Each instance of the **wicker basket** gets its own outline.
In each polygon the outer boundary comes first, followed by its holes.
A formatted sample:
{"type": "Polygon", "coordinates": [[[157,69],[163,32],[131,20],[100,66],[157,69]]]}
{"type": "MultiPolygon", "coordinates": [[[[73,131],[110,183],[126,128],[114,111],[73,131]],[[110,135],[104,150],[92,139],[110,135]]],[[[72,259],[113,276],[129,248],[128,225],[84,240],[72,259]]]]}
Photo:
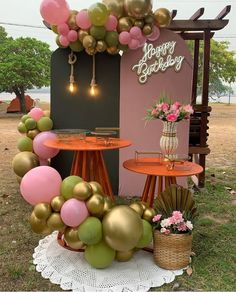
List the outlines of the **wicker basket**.
{"type": "Polygon", "coordinates": [[[191,251],[192,243],[192,234],[174,234],[166,235],[161,233],[157,229],[154,233],[154,260],[157,265],[162,268],[172,270],[181,269],[187,267],[189,263],[191,251]]]}

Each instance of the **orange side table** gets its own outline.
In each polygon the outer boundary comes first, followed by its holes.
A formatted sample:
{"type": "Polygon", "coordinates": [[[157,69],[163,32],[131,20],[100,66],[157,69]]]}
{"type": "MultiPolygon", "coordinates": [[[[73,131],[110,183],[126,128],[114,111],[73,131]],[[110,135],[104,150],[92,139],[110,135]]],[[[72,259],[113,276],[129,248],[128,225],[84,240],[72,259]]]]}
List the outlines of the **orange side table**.
{"type": "Polygon", "coordinates": [[[74,151],[74,156],[71,168],[71,175],[77,175],[81,177],[86,181],[96,181],[101,184],[106,195],[113,199],[114,199],[112,188],[106,166],[103,156],[103,150],[111,150],[118,149],[130,146],[131,142],[127,140],[123,140],[118,138],[112,138],[110,144],[106,145],[98,141],[96,137],[88,137],[84,140],[79,140],[81,139],[73,137],[63,138],[64,139],[48,140],[44,142],[45,146],[62,150],[70,150],[74,151]]]}
{"type": "Polygon", "coordinates": [[[163,186],[164,184],[166,189],[168,187],[172,184],[176,184],[176,177],[185,177],[195,175],[200,173],[204,170],[201,166],[195,163],[187,161],[183,162],[180,164],[178,163],[175,165],[173,170],[167,170],[167,162],[165,162],[159,158],[139,158],[137,159],[131,159],[124,162],[123,165],[127,170],[142,174],[146,174],[147,176],[141,200],[148,203],[150,207],[153,206],[155,189],[156,185],[157,176],[159,177],[158,182],[158,186],[157,197],[163,190],[163,186]]]}

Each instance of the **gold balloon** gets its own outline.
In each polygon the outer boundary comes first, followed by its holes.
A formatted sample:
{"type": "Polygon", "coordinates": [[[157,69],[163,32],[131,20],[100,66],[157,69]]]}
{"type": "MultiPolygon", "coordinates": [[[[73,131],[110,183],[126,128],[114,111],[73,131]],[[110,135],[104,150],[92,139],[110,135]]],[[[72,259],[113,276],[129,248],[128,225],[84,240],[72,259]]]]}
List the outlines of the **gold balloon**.
{"type": "Polygon", "coordinates": [[[154,209],[149,207],[147,208],[146,208],[143,214],[143,219],[144,219],[151,223],[152,222],[152,218],[154,217],[156,213],[154,209]]]}
{"type": "Polygon", "coordinates": [[[78,236],[78,227],[76,228],[67,227],[64,233],[64,239],[68,246],[74,249],[81,249],[84,245],[85,244],[81,241],[80,240],[78,236]]]}
{"type": "Polygon", "coordinates": [[[48,110],[44,110],[46,111],[43,111],[45,117],[49,117],[50,119],[50,111],[48,110]]]}
{"type": "Polygon", "coordinates": [[[93,192],[92,188],[88,182],[82,181],[75,185],[74,189],[73,190],[73,197],[79,200],[84,201],[88,199],[88,198],[92,196],[93,192]]]}
{"type": "Polygon", "coordinates": [[[34,210],[35,211],[33,211],[36,217],[41,220],[47,220],[51,214],[52,212],[52,210],[50,204],[46,203],[41,203],[36,205],[35,204],[34,210]]]}
{"type": "Polygon", "coordinates": [[[127,206],[117,206],[112,209],[104,218],[102,223],[103,225],[103,230],[104,238],[106,242],[109,246],[115,250],[120,251],[129,251],[135,247],[139,241],[142,235],[143,231],[143,227],[142,220],[138,214],[134,210],[127,206]]]}
{"type": "Polygon", "coordinates": [[[134,24],[134,26],[136,26],[142,29],[144,26],[144,21],[142,20],[136,20],[134,24]]]}
{"type": "Polygon", "coordinates": [[[147,210],[145,209],[149,207],[148,203],[144,202],[141,201],[140,203],[143,208],[143,211],[147,210]]]}
{"type": "Polygon", "coordinates": [[[67,24],[69,25],[70,29],[74,30],[78,30],[79,27],[77,26],[76,21],[76,13],[77,15],[76,11],[71,11],[70,14],[69,19],[68,17],[67,24]]]}
{"type": "Polygon", "coordinates": [[[136,202],[132,203],[129,207],[131,208],[141,216],[139,217],[142,217],[144,210],[143,211],[143,207],[139,202],[136,202]]]}
{"type": "Polygon", "coordinates": [[[106,51],[107,47],[106,43],[105,42],[100,40],[100,41],[97,42],[96,50],[99,52],[103,52],[106,51]]]}
{"type": "Polygon", "coordinates": [[[154,14],[155,18],[155,19],[157,23],[160,27],[168,27],[170,25],[172,18],[171,19],[171,14],[169,10],[165,8],[160,8],[156,10],[154,14]]]}
{"type": "Polygon", "coordinates": [[[83,46],[87,49],[91,48],[95,48],[96,44],[96,42],[95,38],[90,35],[88,35],[84,37],[83,40],[83,46]]]}
{"type": "Polygon", "coordinates": [[[17,176],[22,177],[29,171],[34,168],[38,166],[39,166],[39,162],[38,158],[34,153],[26,151],[18,153],[13,159],[13,161],[12,163],[13,169],[17,176]]]}
{"type": "Polygon", "coordinates": [[[90,214],[97,217],[101,217],[103,215],[104,205],[104,197],[102,195],[94,193],[86,202],[86,205],[90,214]]]}
{"type": "Polygon", "coordinates": [[[65,202],[65,200],[63,196],[58,196],[54,197],[51,201],[51,206],[55,212],[60,212],[60,211],[62,207],[65,202]]]}
{"type": "Polygon", "coordinates": [[[130,31],[130,29],[131,29],[133,25],[132,20],[128,17],[123,17],[119,19],[118,26],[118,32],[126,31],[130,31]]]}
{"type": "Polygon", "coordinates": [[[151,34],[153,30],[152,25],[148,24],[146,24],[143,28],[143,33],[146,35],[150,35],[151,34]]]}
{"type": "Polygon", "coordinates": [[[90,186],[92,187],[93,193],[97,193],[103,195],[104,193],[102,186],[98,183],[94,181],[90,181],[92,182],[89,182],[90,186]]]}
{"type": "Polygon", "coordinates": [[[107,48],[107,52],[112,55],[114,55],[118,54],[120,50],[119,49],[118,47],[114,46],[115,47],[111,47],[107,48]]]}
{"type": "Polygon", "coordinates": [[[152,9],[152,0],[125,0],[124,3],[125,10],[129,16],[132,16],[138,19],[141,19],[145,17],[152,9]]]}
{"type": "Polygon", "coordinates": [[[38,234],[50,234],[52,231],[47,225],[45,220],[41,220],[36,217],[34,213],[33,211],[30,217],[30,224],[33,231],[34,232],[38,234]]]}
{"type": "Polygon", "coordinates": [[[17,181],[20,185],[21,184],[22,178],[18,176],[16,176],[17,181]]]}
{"type": "Polygon", "coordinates": [[[155,18],[153,14],[150,14],[146,16],[144,20],[146,24],[150,24],[153,25],[155,21],[155,18]]]}
{"type": "Polygon", "coordinates": [[[112,200],[108,197],[104,197],[104,203],[103,214],[105,215],[113,208],[114,204],[112,200]]]}
{"type": "Polygon", "coordinates": [[[59,34],[57,29],[57,25],[51,25],[51,29],[55,34],[59,34]]]}
{"type": "Polygon", "coordinates": [[[97,53],[96,48],[88,48],[84,50],[86,51],[86,53],[90,55],[95,55],[97,53]]]}
{"type": "Polygon", "coordinates": [[[32,138],[30,139],[34,139],[40,132],[39,130],[35,129],[33,130],[29,130],[27,133],[27,137],[32,138]]]}
{"type": "Polygon", "coordinates": [[[83,30],[79,30],[78,35],[78,39],[79,37],[80,42],[83,42],[84,37],[89,35],[89,33],[87,31],[83,30]]]}
{"type": "Polygon", "coordinates": [[[48,220],[47,219],[47,224],[50,229],[54,231],[56,230],[61,231],[63,231],[64,230],[66,226],[62,220],[59,213],[52,213],[48,220]]]}
{"type": "Polygon", "coordinates": [[[130,260],[133,257],[134,251],[132,250],[128,251],[117,251],[116,254],[116,260],[120,262],[126,262],[130,260]]]}
{"type": "Polygon", "coordinates": [[[110,13],[111,14],[117,17],[118,18],[120,18],[124,13],[124,0],[103,0],[103,2],[106,6],[108,10],[110,13]]]}

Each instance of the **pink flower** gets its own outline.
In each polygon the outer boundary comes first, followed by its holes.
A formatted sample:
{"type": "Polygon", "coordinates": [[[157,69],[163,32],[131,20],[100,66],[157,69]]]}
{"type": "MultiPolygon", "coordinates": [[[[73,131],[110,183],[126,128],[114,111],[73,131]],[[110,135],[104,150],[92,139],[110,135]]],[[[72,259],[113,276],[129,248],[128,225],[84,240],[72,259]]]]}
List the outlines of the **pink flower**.
{"type": "Polygon", "coordinates": [[[179,109],[181,106],[182,105],[178,102],[176,102],[171,106],[171,110],[175,111],[179,109]]]}
{"type": "Polygon", "coordinates": [[[167,117],[167,121],[172,122],[173,122],[177,121],[178,117],[177,115],[173,113],[174,114],[172,114],[167,115],[166,119],[167,117]]]}
{"type": "Polygon", "coordinates": [[[166,229],[167,228],[162,228],[161,227],[160,232],[165,234],[168,235],[170,234],[170,230],[166,229]]]}
{"type": "Polygon", "coordinates": [[[194,229],[193,228],[193,223],[192,225],[191,221],[187,221],[186,224],[187,228],[190,230],[194,229]]]}
{"type": "Polygon", "coordinates": [[[152,110],[151,114],[152,116],[156,116],[158,112],[158,108],[157,110],[156,108],[152,110]]]}
{"type": "Polygon", "coordinates": [[[183,107],[184,111],[185,111],[190,114],[193,114],[194,111],[191,105],[187,105],[183,107]]]}
{"type": "Polygon", "coordinates": [[[183,216],[181,212],[179,211],[173,211],[171,219],[170,218],[171,224],[177,224],[183,222],[184,218],[183,220],[183,216]]]}
{"type": "Polygon", "coordinates": [[[165,234],[168,235],[172,232],[168,229],[166,229],[165,234]]]}
{"type": "Polygon", "coordinates": [[[160,219],[162,215],[160,214],[158,214],[156,215],[152,218],[153,223],[154,222],[158,222],[160,219]]]}
{"type": "Polygon", "coordinates": [[[165,112],[169,110],[169,105],[166,103],[162,103],[161,105],[161,109],[164,113],[165,112]]]}
{"type": "Polygon", "coordinates": [[[187,227],[185,223],[184,222],[180,222],[182,223],[178,224],[177,228],[179,232],[180,231],[186,231],[187,229],[187,227]]]}

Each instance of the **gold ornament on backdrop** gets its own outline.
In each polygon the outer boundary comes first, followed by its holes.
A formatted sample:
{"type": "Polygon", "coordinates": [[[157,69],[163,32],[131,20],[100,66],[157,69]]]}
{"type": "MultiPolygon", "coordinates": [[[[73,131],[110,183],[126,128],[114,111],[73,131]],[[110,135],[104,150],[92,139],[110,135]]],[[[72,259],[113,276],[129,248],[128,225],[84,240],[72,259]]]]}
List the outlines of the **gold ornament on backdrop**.
{"type": "Polygon", "coordinates": [[[145,17],[152,9],[152,0],[125,0],[124,3],[125,10],[129,16],[135,17],[137,19],[141,19],[145,17]]]}
{"type": "Polygon", "coordinates": [[[34,211],[33,211],[36,217],[41,220],[47,220],[51,214],[52,212],[52,210],[50,204],[46,203],[41,203],[37,204],[34,208],[34,211]]]}
{"type": "Polygon", "coordinates": [[[81,242],[78,236],[78,226],[77,228],[73,228],[67,227],[64,233],[64,239],[68,246],[74,249],[81,249],[84,245],[82,241],[81,242]]]}
{"type": "Polygon", "coordinates": [[[94,194],[86,201],[86,205],[90,214],[96,217],[102,217],[104,208],[104,197],[102,195],[98,194],[94,194]]]}
{"type": "Polygon", "coordinates": [[[136,246],[140,239],[142,235],[143,231],[143,227],[142,220],[138,214],[134,210],[127,206],[116,206],[109,212],[107,214],[104,218],[102,223],[103,227],[104,238],[106,242],[109,246],[115,250],[120,251],[130,251],[136,246]]]}
{"type": "Polygon", "coordinates": [[[13,169],[17,176],[22,177],[29,171],[34,168],[38,166],[39,166],[39,162],[38,158],[34,153],[26,151],[25,151],[17,154],[13,159],[12,163],[13,169]]]}
{"type": "Polygon", "coordinates": [[[62,207],[65,202],[65,200],[63,196],[57,196],[53,198],[51,202],[51,206],[55,212],[60,212],[60,211],[62,207]]]}
{"type": "Polygon", "coordinates": [[[106,6],[108,10],[110,13],[111,14],[117,17],[118,18],[120,18],[124,13],[124,0],[103,0],[103,2],[106,6]]]}
{"type": "Polygon", "coordinates": [[[88,182],[82,181],[84,182],[78,182],[80,183],[76,184],[73,190],[73,197],[77,199],[82,201],[86,201],[88,198],[92,196],[93,192],[91,187],[88,182]]]}
{"type": "Polygon", "coordinates": [[[130,31],[131,27],[132,29],[133,24],[131,19],[129,18],[131,17],[123,17],[119,19],[118,26],[118,32],[126,31],[130,31]]]}
{"type": "Polygon", "coordinates": [[[130,260],[133,257],[134,251],[132,250],[128,251],[117,251],[116,254],[116,260],[120,262],[126,262],[130,260]]]}
{"type": "Polygon", "coordinates": [[[156,10],[154,14],[155,18],[156,21],[159,27],[168,27],[170,25],[172,18],[171,19],[171,14],[169,10],[165,8],[160,8],[156,10]]]}

